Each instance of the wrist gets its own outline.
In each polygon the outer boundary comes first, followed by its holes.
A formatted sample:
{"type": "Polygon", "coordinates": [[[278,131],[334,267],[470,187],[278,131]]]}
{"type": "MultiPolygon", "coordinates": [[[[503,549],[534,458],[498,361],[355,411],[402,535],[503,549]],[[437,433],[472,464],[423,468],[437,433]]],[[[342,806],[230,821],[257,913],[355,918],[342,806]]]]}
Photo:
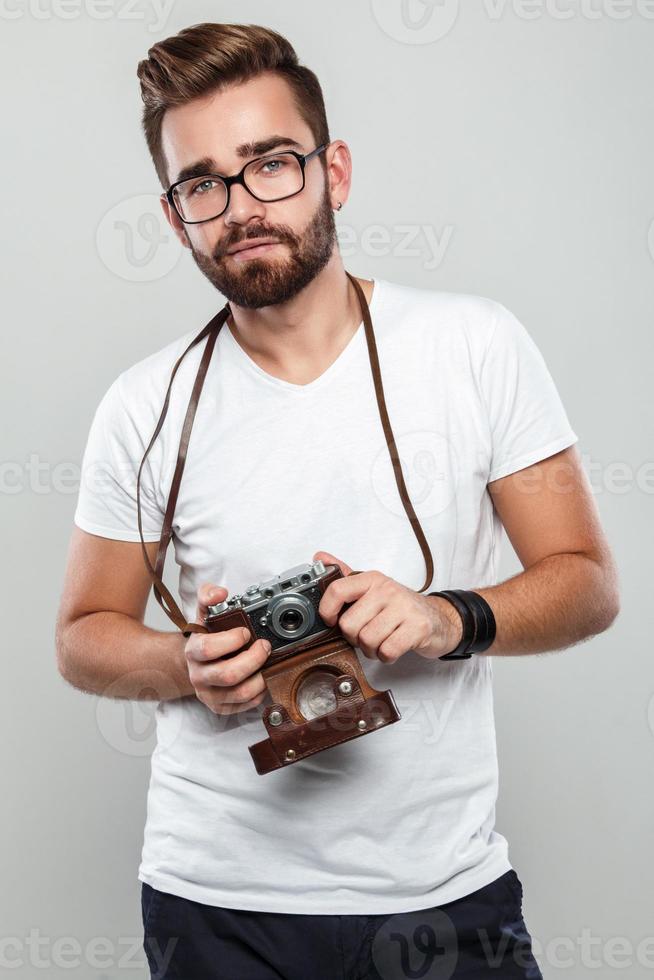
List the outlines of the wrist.
{"type": "Polygon", "coordinates": [[[450,602],[441,596],[427,596],[437,609],[438,616],[434,639],[438,656],[449,653],[459,645],[463,636],[463,624],[461,616],[450,602]]]}
{"type": "Polygon", "coordinates": [[[172,633],[167,634],[170,642],[174,645],[173,650],[171,678],[177,689],[177,694],[173,697],[186,697],[190,695],[195,695],[195,689],[190,679],[186,654],[187,637],[186,639],[181,632],[176,634],[172,633]]]}
{"type": "Polygon", "coordinates": [[[473,654],[485,652],[493,643],[496,631],[496,624],[493,611],[487,600],[477,592],[470,590],[455,589],[429,593],[433,597],[441,597],[451,603],[460,617],[462,625],[462,634],[458,646],[447,654],[443,654],[440,659],[446,660],[469,659],[473,654]]]}

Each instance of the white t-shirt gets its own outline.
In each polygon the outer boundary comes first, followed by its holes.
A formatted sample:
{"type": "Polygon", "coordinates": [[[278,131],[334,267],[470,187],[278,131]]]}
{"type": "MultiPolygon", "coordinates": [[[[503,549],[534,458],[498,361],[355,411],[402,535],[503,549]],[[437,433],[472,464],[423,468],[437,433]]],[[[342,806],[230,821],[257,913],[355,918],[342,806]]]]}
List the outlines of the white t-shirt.
{"type": "MultiPolygon", "coordinates": [[[[410,650],[393,665],[369,660],[357,651],[368,681],[379,690],[391,689],[402,715],[401,721],[263,776],[256,772],[247,747],[267,737],[260,715],[270,698],[250,711],[230,716],[215,715],[193,696],[159,703],[139,879],[160,890],[210,905],[276,912],[326,914],[385,914],[438,906],[476,891],[510,869],[507,840],[494,829],[498,778],[490,654],[452,662],[429,661],[410,650]]],[[[220,331],[197,412],[174,520],[174,544],[184,616],[195,619],[197,587],[206,581],[223,585],[233,594],[327,550],[357,569],[378,569],[412,589],[423,587],[424,560],[398,493],[377,408],[363,322],[342,352],[320,377],[302,386],[271,376],[245,353],[226,324],[220,331]]],[[[501,526],[486,485],[549,456],[578,441],[541,354],[521,323],[503,305],[486,298],[415,288],[377,278],[370,306],[388,410],[402,462],[407,488],[435,560],[435,574],[428,590],[481,588],[497,583],[501,526]]],[[[105,394],[93,419],[85,454],[75,523],[87,532],[120,540],[138,541],[135,490],[137,468],[159,417],[172,366],[199,328],[122,372],[105,394]]],[[[143,514],[145,540],[158,540],[185,411],[202,350],[201,343],[184,359],[175,380],[167,419],[144,468],[143,514]]]]}

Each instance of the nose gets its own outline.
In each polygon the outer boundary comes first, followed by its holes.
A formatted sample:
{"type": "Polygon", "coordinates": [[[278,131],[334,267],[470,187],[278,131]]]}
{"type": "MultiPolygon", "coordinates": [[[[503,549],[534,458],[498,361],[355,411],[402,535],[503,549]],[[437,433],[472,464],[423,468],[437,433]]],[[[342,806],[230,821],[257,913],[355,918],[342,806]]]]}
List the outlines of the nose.
{"type": "Polygon", "coordinates": [[[262,219],[265,214],[265,205],[250,194],[246,188],[238,183],[231,187],[229,203],[223,217],[226,226],[245,224],[253,218],[262,219]]]}

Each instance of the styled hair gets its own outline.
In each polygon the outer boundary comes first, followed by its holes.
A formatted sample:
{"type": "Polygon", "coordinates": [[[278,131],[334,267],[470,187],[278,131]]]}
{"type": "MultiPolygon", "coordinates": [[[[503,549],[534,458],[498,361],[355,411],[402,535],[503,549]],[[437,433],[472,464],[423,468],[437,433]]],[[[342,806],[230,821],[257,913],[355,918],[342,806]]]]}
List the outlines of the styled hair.
{"type": "MultiPolygon", "coordinates": [[[[243,83],[264,72],[274,72],[286,80],[290,87],[298,111],[311,130],[317,145],[330,142],[328,126],[322,90],[317,77],[309,68],[301,65],[292,44],[277,32],[259,25],[226,24],[207,22],[185,28],[177,34],[156,43],[148,51],[148,57],[139,62],[137,70],[143,103],[142,126],[155,169],[163,188],[168,186],[166,163],[161,144],[162,121],[167,109],[186,104],[192,100],[232,84],[243,83]]],[[[321,164],[326,167],[324,155],[320,155],[321,164]]]]}

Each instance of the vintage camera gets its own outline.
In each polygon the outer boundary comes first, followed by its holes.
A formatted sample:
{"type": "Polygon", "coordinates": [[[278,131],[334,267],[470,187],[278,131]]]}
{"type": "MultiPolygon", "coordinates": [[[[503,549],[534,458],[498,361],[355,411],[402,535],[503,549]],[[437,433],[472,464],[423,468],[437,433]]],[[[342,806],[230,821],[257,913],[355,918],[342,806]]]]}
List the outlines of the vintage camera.
{"type": "Polygon", "coordinates": [[[345,638],[336,624],[331,627],[320,618],[318,607],[327,586],[342,575],[340,567],[318,561],[297,565],[262,583],[249,586],[244,592],[208,608],[205,624],[209,632],[223,631],[239,626],[245,626],[252,634],[248,642],[229,656],[235,656],[261,637],[270,640],[271,652],[261,671],[273,703],[265,708],[262,718],[270,737],[249,747],[257,772],[263,774],[286,766],[339,743],[364,735],[399,720],[401,716],[390,690],[378,692],[367,683],[355,649],[345,638]]]}

